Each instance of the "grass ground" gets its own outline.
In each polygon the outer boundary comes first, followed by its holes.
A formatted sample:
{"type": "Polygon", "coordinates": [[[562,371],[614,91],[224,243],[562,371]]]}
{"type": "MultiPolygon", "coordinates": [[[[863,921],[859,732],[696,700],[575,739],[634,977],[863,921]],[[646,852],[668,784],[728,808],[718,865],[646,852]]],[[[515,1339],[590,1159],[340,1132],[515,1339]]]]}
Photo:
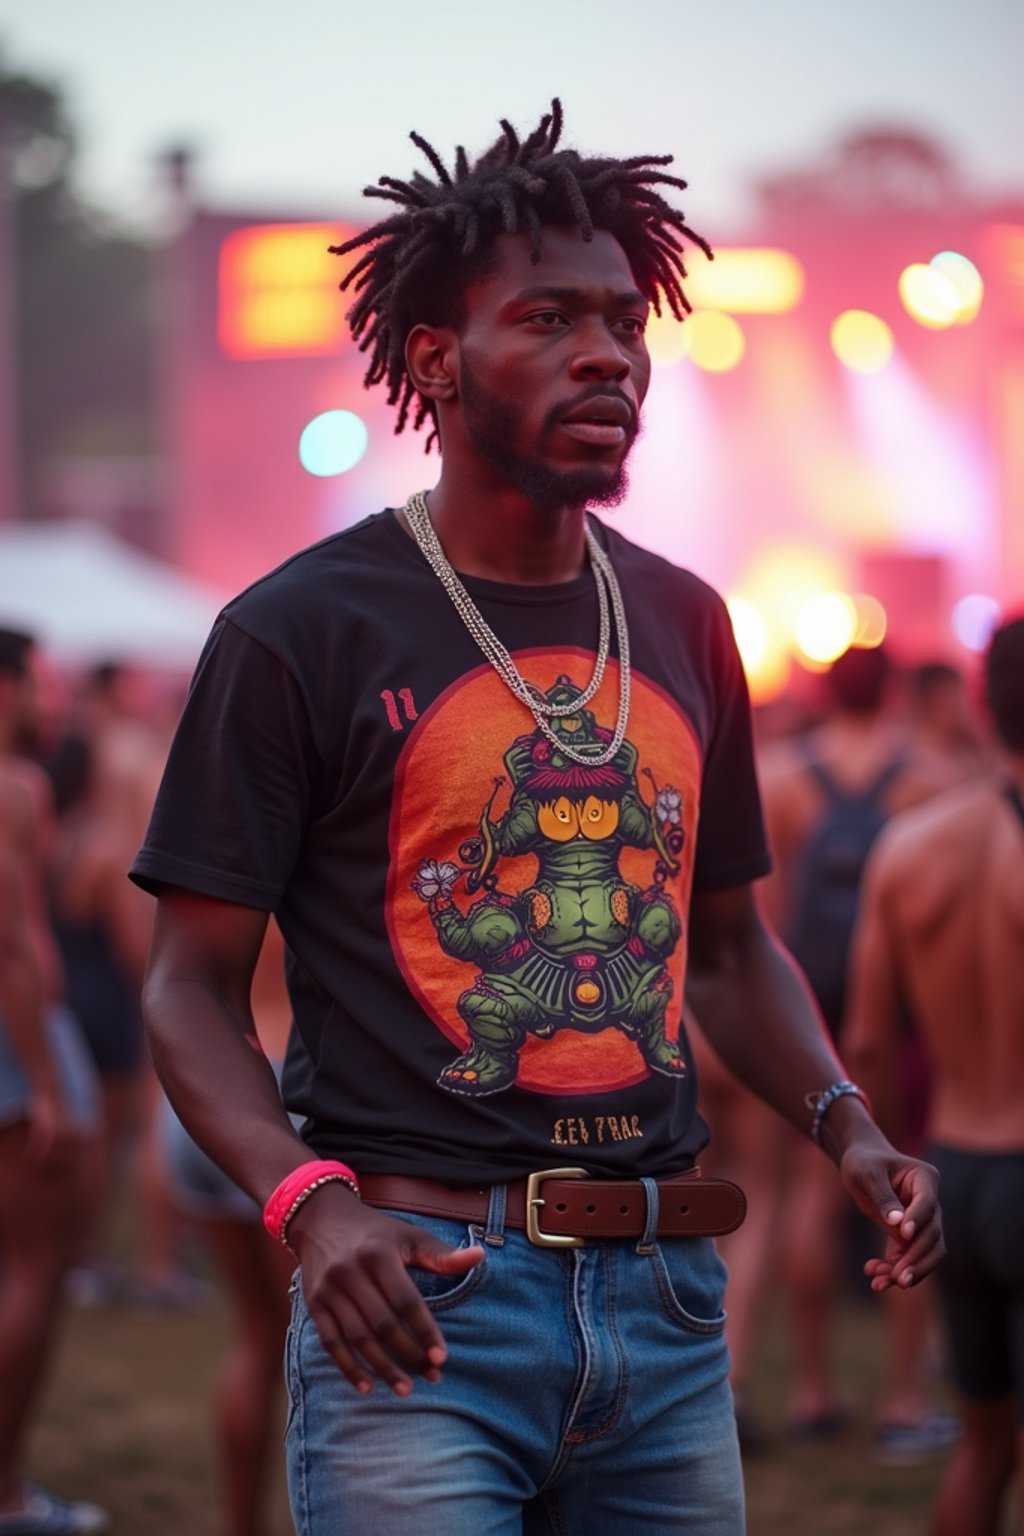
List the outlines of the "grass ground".
{"type": "MultiPolygon", "coordinates": [[[[229,1323],[223,1308],[216,1300],[195,1313],[175,1313],[113,1307],[71,1313],[33,1445],[34,1474],[64,1493],[95,1499],[112,1511],[119,1536],[219,1536],[209,1430],[209,1391],[229,1323]]],[[[850,1304],[844,1311],[839,1339],[843,1377],[855,1414],[850,1429],[831,1443],[794,1447],[780,1431],[786,1384],[785,1350],[780,1328],[766,1326],[755,1387],[759,1417],[766,1430],[767,1448],[747,1463],[749,1536],[923,1536],[939,1467],[897,1469],[880,1467],[871,1456],[870,1408],[879,1371],[879,1336],[870,1304],[850,1304]]],[[[291,1536],[283,1490],[274,1499],[272,1536],[291,1536]]]]}

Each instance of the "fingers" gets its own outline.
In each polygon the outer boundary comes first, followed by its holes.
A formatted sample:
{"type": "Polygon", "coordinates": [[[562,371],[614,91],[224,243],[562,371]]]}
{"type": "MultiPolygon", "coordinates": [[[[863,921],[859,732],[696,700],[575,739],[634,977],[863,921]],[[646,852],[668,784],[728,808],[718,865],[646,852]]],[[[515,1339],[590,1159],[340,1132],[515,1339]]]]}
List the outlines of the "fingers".
{"type": "Polygon", "coordinates": [[[333,1264],[317,1283],[307,1286],[307,1302],[322,1343],[346,1377],[359,1392],[370,1392],[375,1378],[403,1398],[412,1391],[416,1375],[435,1383],[447,1353],[443,1337],[431,1311],[407,1272],[407,1266],[456,1275],[470,1271],[484,1257],[482,1248],[451,1249],[407,1223],[393,1223],[399,1231],[362,1244],[351,1260],[333,1264]]]}
{"type": "Polygon", "coordinates": [[[940,1263],[945,1251],[940,1222],[936,1218],[927,1224],[909,1244],[903,1244],[895,1233],[891,1237],[885,1257],[868,1260],[863,1270],[871,1281],[873,1290],[880,1291],[895,1285],[901,1288],[909,1288],[931,1273],[940,1263]]]}

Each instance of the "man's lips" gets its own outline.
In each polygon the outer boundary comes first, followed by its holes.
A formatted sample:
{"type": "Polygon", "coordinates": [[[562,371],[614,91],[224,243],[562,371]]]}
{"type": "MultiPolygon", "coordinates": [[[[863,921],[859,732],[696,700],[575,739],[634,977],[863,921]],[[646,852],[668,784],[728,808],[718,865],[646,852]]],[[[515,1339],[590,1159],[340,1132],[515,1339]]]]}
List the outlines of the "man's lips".
{"type": "Polygon", "coordinates": [[[626,399],[610,396],[598,396],[581,403],[570,410],[560,421],[560,425],[567,434],[575,439],[592,445],[613,447],[624,445],[634,420],[634,412],[626,399]]]}

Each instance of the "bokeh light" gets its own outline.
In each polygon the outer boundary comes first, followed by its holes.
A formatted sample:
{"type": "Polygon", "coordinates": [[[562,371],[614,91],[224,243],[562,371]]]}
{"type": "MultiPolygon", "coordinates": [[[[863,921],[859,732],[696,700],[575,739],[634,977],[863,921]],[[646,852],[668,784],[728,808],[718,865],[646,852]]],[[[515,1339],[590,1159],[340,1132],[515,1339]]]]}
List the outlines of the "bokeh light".
{"type": "Polygon", "coordinates": [[[967,649],[976,652],[981,652],[987,647],[989,640],[1001,617],[1001,608],[996,599],[987,594],[971,593],[959,600],[953,609],[952,618],[953,631],[962,645],[967,649]]]}
{"type": "Polygon", "coordinates": [[[741,326],[731,315],[709,310],[696,313],[686,322],[691,334],[688,355],[691,361],[704,370],[714,372],[726,372],[737,366],[745,352],[745,338],[741,326]]]}
{"type": "Polygon", "coordinates": [[[885,608],[877,598],[865,593],[853,594],[852,600],[856,616],[856,627],[850,644],[855,647],[867,649],[880,647],[885,637],[888,623],[885,608]]]}
{"type": "Polygon", "coordinates": [[[353,227],[330,224],[274,224],[246,226],[233,232],[223,241],[218,258],[218,338],[227,357],[251,359],[278,356],[334,355],[349,343],[348,331],[337,292],[338,273],[326,247],[343,241],[356,232],[353,227]]]}
{"type": "Polygon", "coordinates": [[[952,251],[944,251],[935,255],[929,264],[932,269],[938,272],[953,286],[958,298],[959,306],[954,323],[961,325],[969,323],[975,319],[980,309],[984,291],[984,285],[980,273],[974,263],[960,253],[952,251]]]}
{"type": "Polygon", "coordinates": [[[781,314],[796,308],[802,298],[805,285],[804,268],[794,255],[780,248],[717,248],[713,263],[696,263],[687,280],[687,293],[692,303],[700,309],[740,313],[781,314]]]}
{"type": "Polygon", "coordinates": [[[844,592],[829,591],[817,594],[806,601],[799,610],[794,627],[794,635],[801,655],[811,662],[826,665],[832,662],[849,649],[856,633],[858,620],[856,607],[851,597],[844,592]]]}
{"type": "Polygon", "coordinates": [[[836,355],[845,366],[856,372],[867,374],[878,372],[886,366],[892,357],[894,346],[892,332],[884,320],[867,310],[851,309],[840,314],[832,324],[830,335],[832,347],[836,355]]]}
{"type": "Polygon", "coordinates": [[[301,435],[299,445],[299,457],[303,466],[309,473],[319,477],[330,477],[340,475],[352,469],[361,460],[367,449],[369,434],[363,419],[349,410],[335,409],[320,413],[307,424],[301,435]]]}
{"type": "Polygon", "coordinates": [[[905,268],[899,278],[899,294],[908,313],[921,325],[930,329],[943,329],[955,323],[961,307],[961,302],[956,286],[944,273],[930,265],[915,263],[905,268]]]}
{"type": "Polygon", "coordinates": [[[758,704],[766,702],[781,693],[789,679],[790,665],[786,649],[777,632],[773,632],[761,610],[750,599],[734,594],[726,601],[736,643],[744,668],[752,702],[758,704]]]}
{"type": "Polygon", "coordinates": [[[732,595],[726,602],[737,646],[745,666],[748,670],[755,669],[763,662],[768,650],[768,631],[763,615],[754,603],[742,597],[732,595]]]}
{"type": "Polygon", "coordinates": [[[645,331],[645,339],[652,363],[660,367],[673,366],[689,353],[692,321],[684,322],[677,319],[666,306],[659,316],[651,309],[645,331]]]}

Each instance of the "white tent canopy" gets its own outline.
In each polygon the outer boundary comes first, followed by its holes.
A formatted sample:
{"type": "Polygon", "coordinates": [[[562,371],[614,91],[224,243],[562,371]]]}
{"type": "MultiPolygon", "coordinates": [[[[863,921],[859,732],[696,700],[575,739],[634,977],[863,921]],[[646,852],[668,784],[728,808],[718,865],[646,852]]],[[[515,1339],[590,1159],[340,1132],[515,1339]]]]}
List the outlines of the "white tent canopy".
{"type": "Polygon", "coordinates": [[[33,634],[59,663],[85,666],[108,660],[173,669],[191,669],[226,595],[134,549],[95,524],[69,522],[0,524],[0,626],[25,629],[33,634]]]}

